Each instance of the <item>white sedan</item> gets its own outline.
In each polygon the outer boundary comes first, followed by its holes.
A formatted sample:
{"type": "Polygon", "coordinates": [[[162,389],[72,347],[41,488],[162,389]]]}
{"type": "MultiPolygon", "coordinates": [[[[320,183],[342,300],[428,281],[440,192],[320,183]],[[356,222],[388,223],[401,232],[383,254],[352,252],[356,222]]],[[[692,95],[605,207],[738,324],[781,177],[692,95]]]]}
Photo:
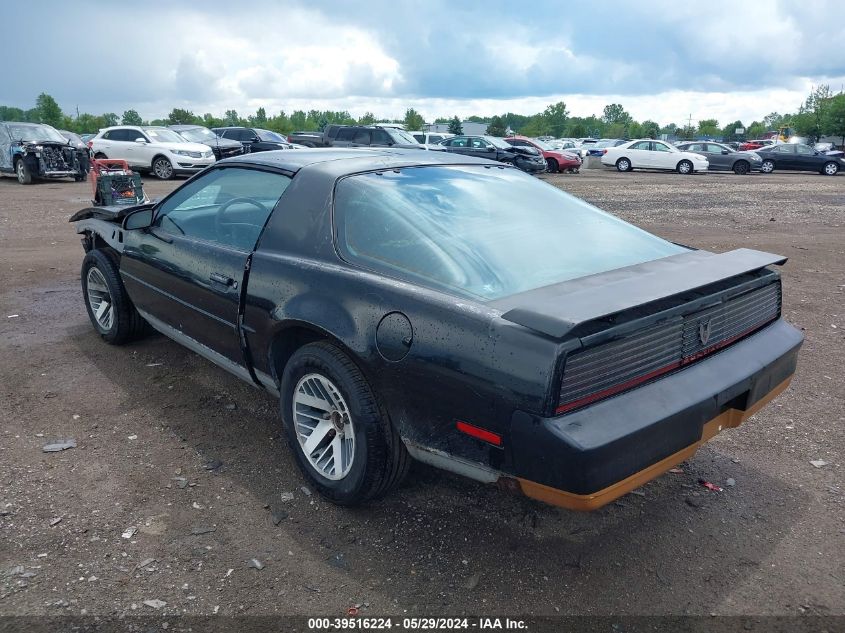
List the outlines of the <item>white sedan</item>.
{"type": "Polygon", "coordinates": [[[602,165],[613,166],[620,172],[630,171],[635,168],[644,169],[669,170],[684,174],[707,171],[709,166],[707,158],[699,154],[681,151],[666,142],[648,139],[641,139],[628,142],[618,146],[606,148],[601,158],[602,165]]]}

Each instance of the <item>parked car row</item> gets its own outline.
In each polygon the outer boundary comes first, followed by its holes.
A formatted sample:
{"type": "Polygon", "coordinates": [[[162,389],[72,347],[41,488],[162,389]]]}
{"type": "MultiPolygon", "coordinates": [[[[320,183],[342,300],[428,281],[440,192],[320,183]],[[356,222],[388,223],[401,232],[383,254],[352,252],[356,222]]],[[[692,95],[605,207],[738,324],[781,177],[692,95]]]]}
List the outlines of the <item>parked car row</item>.
{"type": "Polygon", "coordinates": [[[685,175],[709,170],[720,171],[731,171],[741,175],[756,171],[770,173],[776,170],[812,171],[826,175],[836,175],[845,165],[843,157],[821,151],[800,143],[781,143],[759,148],[754,151],[737,151],[724,144],[713,142],[685,142],[675,145],[662,141],[650,139],[640,139],[601,149],[601,164],[624,172],[639,169],[671,170],[685,175]]]}

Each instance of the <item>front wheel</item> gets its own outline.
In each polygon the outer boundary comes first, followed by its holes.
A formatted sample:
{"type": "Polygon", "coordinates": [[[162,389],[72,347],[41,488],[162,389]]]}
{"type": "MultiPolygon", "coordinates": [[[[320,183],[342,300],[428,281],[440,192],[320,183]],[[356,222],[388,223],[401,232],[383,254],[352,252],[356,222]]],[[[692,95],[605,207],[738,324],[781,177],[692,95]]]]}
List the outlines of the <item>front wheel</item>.
{"type": "Polygon", "coordinates": [[[340,505],[356,505],[381,495],[400,483],[409,468],[410,458],[400,438],[392,426],[386,412],[379,404],[367,381],[353,361],[337,347],[326,341],[304,345],[289,360],[283,372],[280,390],[281,415],[288,441],[301,471],[323,496],[340,505]]]}
{"type": "Polygon", "coordinates": [[[632,170],[631,162],[626,158],[619,158],[615,164],[618,171],[621,172],[626,172],[632,170]]]}
{"type": "Polygon", "coordinates": [[[745,175],[749,173],[750,169],[750,164],[745,161],[738,161],[734,164],[733,169],[734,173],[738,175],[745,175]]]}
{"type": "Polygon", "coordinates": [[[683,160],[678,163],[676,170],[679,174],[686,175],[693,173],[693,164],[688,160],[683,160]]]}
{"type": "Polygon", "coordinates": [[[839,169],[839,165],[833,162],[829,162],[824,165],[822,172],[826,175],[831,176],[838,174],[839,169]]]}
{"type": "Polygon", "coordinates": [[[558,173],[560,170],[559,165],[556,159],[552,158],[546,159],[547,167],[547,171],[551,173],[558,173]]]}
{"type": "Polygon", "coordinates": [[[773,161],[768,159],[763,161],[761,165],[761,171],[764,173],[772,173],[775,169],[775,165],[773,161]]]}
{"type": "Polygon", "coordinates": [[[118,265],[112,257],[103,250],[95,249],[87,253],[83,261],[81,273],[82,288],[88,314],[93,326],[103,339],[110,344],[119,345],[140,337],[145,331],[145,322],[132,304],[119,275],[118,265]]]}
{"type": "Polygon", "coordinates": [[[31,171],[24,158],[17,161],[16,172],[17,179],[19,183],[24,185],[32,183],[32,176],[31,171]]]}
{"type": "Polygon", "coordinates": [[[168,180],[173,177],[174,170],[170,161],[164,157],[157,157],[152,164],[152,171],[157,178],[164,180],[168,180]]]}

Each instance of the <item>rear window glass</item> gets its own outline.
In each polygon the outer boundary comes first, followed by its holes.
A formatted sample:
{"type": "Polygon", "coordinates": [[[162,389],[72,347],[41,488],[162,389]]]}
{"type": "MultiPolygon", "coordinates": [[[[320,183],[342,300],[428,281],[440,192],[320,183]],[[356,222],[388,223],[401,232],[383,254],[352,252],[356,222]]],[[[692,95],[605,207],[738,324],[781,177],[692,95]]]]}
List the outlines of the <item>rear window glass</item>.
{"type": "Polygon", "coordinates": [[[346,260],[395,277],[461,295],[491,300],[547,285],[681,253],[687,250],[628,224],[551,185],[513,169],[477,166],[431,166],[349,176],[337,182],[334,216],[338,250],[346,260]]]}

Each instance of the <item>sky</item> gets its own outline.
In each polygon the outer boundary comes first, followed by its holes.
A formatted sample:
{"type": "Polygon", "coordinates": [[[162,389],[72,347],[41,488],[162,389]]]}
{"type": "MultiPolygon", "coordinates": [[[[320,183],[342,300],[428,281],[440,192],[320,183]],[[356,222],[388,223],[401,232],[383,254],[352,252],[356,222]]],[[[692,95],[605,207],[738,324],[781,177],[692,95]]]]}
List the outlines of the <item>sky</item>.
{"type": "Polygon", "coordinates": [[[715,117],[723,125],[739,119],[747,125],[771,112],[795,111],[814,85],[825,83],[838,92],[845,84],[845,0],[741,2],[640,0],[633,2],[602,0],[595,2],[464,0],[277,1],[261,0],[182,2],[153,0],[119,5],[101,0],[46,1],[11,4],[4,8],[4,50],[26,52],[6,59],[0,71],[0,104],[30,109],[41,91],[53,95],[65,112],[118,113],[135,108],[145,120],[163,117],[174,107],[221,116],[230,108],[244,116],[263,106],[268,114],[314,109],[349,110],[355,117],[369,111],[383,118],[402,118],[407,107],[415,107],[429,122],[438,116],[494,115],[508,111],[531,115],[560,100],[573,116],[599,115],[607,103],[620,103],[638,120],[653,119],[662,125],[715,117]]]}

